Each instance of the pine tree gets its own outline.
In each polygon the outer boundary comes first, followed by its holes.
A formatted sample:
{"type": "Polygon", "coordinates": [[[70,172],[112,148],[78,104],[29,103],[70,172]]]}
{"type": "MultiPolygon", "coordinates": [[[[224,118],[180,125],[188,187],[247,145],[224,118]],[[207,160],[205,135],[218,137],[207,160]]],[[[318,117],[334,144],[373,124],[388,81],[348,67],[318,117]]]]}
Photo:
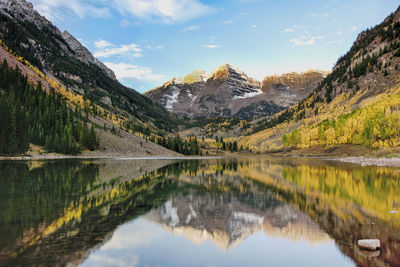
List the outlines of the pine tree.
{"type": "Polygon", "coordinates": [[[10,109],[10,126],[8,136],[8,141],[9,151],[7,151],[11,154],[16,154],[18,151],[17,131],[16,112],[16,108],[14,107],[10,109]]]}

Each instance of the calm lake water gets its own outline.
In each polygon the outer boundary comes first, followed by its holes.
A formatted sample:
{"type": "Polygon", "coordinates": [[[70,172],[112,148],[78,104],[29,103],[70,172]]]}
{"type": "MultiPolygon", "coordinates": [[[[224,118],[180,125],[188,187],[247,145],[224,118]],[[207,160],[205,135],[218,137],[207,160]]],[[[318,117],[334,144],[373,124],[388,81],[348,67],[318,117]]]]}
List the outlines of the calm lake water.
{"type": "Polygon", "coordinates": [[[398,168],[364,167],[315,159],[240,158],[236,159],[169,160],[71,160],[20,162],[0,162],[0,265],[10,266],[259,266],[400,266],[400,176],[398,168]],[[379,238],[383,249],[375,252],[360,250],[356,241],[363,238],[379,238]]]}

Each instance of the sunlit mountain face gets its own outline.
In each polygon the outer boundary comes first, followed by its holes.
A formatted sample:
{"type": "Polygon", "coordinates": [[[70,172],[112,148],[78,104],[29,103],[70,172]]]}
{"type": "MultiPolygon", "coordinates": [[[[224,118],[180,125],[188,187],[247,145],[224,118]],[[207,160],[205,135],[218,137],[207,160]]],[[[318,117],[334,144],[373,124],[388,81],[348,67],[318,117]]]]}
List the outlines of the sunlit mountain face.
{"type": "Polygon", "coordinates": [[[335,163],[317,159],[290,159],[245,158],[239,159],[177,160],[119,160],[32,162],[0,162],[0,265],[10,266],[69,265],[99,266],[154,265],[180,266],[195,265],[269,265],[291,266],[295,265],[318,266],[392,266],[400,264],[400,220],[398,210],[400,203],[399,170],[395,168],[371,167],[335,163]],[[359,250],[357,240],[362,238],[379,238],[383,249],[373,252],[359,250]]]}

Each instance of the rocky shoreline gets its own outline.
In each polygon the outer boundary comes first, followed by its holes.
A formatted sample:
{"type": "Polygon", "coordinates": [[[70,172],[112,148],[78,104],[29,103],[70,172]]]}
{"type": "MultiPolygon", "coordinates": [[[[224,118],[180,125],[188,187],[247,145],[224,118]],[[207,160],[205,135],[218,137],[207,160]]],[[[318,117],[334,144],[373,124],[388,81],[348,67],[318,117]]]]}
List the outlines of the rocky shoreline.
{"type": "Polygon", "coordinates": [[[29,161],[42,160],[47,160],[70,159],[118,159],[122,160],[139,159],[146,159],[150,160],[155,159],[161,160],[159,159],[172,160],[183,159],[187,160],[196,159],[211,159],[224,158],[220,156],[207,156],[209,157],[201,156],[168,156],[162,155],[156,156],[134,155],[126,155],[106,154],[102,155],[98,154],[84,155],[76,155],[76,156],[57,154],[59,155],[52,155],[46,154],[44,155],[35,155],[13,156],[0,156],[0,161],[13,160],[25,160],[29,161]]]}
{"type": "Polygon", "coordinates": [[[386,158],[388,157],[378,158],[372,158],[360,156],[358,157],[348,157],[331,159],[341,162],[359,164],[362,166],[387,166],[400,167],[400,157],[386,158]]]}

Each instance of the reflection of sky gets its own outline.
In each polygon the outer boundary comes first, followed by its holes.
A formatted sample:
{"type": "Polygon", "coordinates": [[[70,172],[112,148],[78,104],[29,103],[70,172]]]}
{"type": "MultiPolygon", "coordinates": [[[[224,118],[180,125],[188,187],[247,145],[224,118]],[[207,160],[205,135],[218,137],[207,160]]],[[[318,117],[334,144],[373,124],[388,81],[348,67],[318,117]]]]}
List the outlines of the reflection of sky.
{"type": "Polygon", "coordinates": [[[321,244],[311,244],[305,241],[293,241],[286,239],[278,239],[267,236],[261,231],[250,236],[237,246],[225,251],[217,247],[209,240],[200,245],[191,242],[180,235],[174,235],[164,230],[161,225],[153,224],[143,219],[139,219],[119,226],[112,237],[106,244],[89,256],[82,266],[209,266],[325,266],[354,266],[351,260],[342,254],[333,241],[321,244]]]}

